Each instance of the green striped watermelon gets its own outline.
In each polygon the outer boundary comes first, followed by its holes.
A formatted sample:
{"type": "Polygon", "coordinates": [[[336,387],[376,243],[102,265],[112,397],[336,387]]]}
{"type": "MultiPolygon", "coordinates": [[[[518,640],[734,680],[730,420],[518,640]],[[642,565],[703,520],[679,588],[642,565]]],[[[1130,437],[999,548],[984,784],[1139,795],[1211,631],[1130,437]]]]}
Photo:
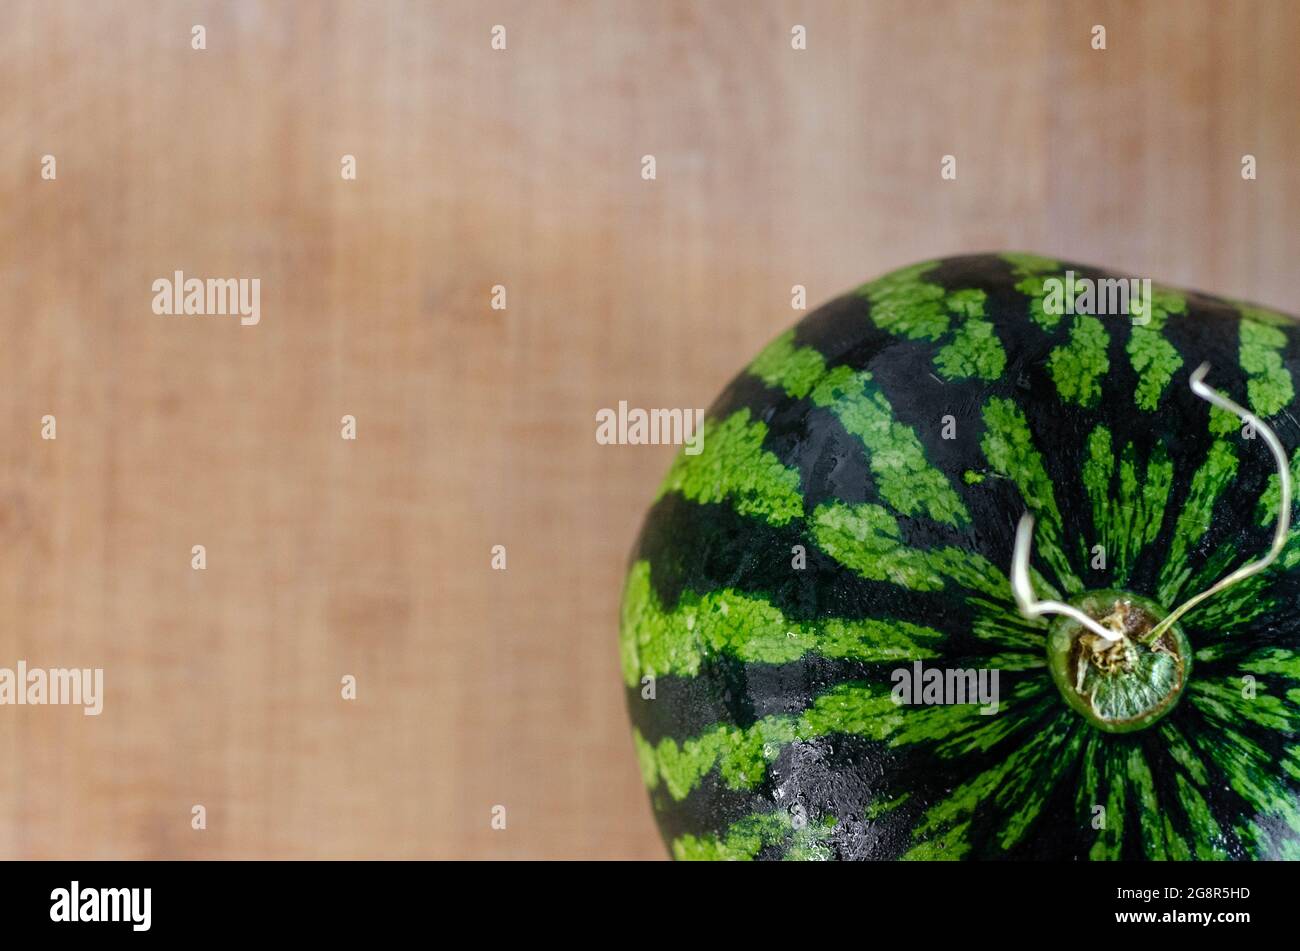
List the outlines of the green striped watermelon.
{"type": "Polygon", "coordinates": [[[635,543],[623,597],[620,658],[642,771],[664,839],[677,858],[938,859],[1300,859],[1300,624],[1293,606],[1300,589],[1300,531],[1292,531],[1273,566],[1198,604],[1156,641],[1142,640],[1155,621],[1269,547],[1279,515],[1280,479],[1265,440],[1188,389],[1191,371],[1208,361],[1208,384],[1265,420],[1287,448],[1300,445],[1293,374],[1300,369],[1300,324],[1259,307],[1156,285],[1149,318],[1062,314],[1044,302],[1050,278],[1107,276],[1096,269],[1019,253],[944,259],[896,271],[820,308],[769,345],[725,391],[706,416],[703,452],[677,457],[635,543]],[[1087,646],[1083,627],[1067,618],[1023,616],[1008,583],[1017,524],[1026,510],[1036,517],[1031,565],[1036,597],[1063,600],[1114,631],[1133,625],[1120,653],[1087,646]],[[997,672],[998,711],[969,702],[897,703],[900,673],[997,672]]]}

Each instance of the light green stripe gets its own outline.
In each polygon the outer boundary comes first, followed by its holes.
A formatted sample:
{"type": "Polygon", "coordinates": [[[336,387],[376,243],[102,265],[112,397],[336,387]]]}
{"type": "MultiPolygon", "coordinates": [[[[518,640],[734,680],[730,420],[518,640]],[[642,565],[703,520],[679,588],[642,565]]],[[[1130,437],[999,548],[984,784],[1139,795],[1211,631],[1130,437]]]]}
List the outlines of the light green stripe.
{"type": "Polygon", "coordinates": [[[1198,786],[1205,786],[1208,782],[1208,774],[1204,763],[1191,748],[1186,739],[1178,729],[1166,720],[1159,728],[1169,754],[1187,773],[1198,786]]]}
{"type": "MultiPolygon", "coordinates": [[[[1281,766],[1293,780],[1300,781],[1300,745],[1294,745],[1286,748],[1281,766]]],[[[1300,693],[1296,691],[1289,691],[1288,696],[1293,702],[1297,702],[1295,695],[1300,693]]]]}
{"type": "Polygon", "coordinates": [[[680,744],[669,738],[662,739],[656,747],[657,775],[675,800],[684,799],[715,766],[719,767],[726,786],[733,789],[752,789],[762,782],[769,762],[774,759],[781,749],[796,738],[796,720],[789,716],[767,718],[759,721],[746,730],[723,724],[680,744]]]}
{"type": "Polygon", "coordinates": [[[945,301],[946,293],[942,287],[922,280],[922,276],[936,267],[938,262],[931,261],[896,270],[860,287],[857,292],[871,302],[871,318],[877,326],[893,334],[914,340],[929,340],[936,341],[948,331],[950,318],[945,301]]]}
{"type": "Polygon", "coordinates": [[[1211,433],[1216,436],[1226,436],[1236,434],[1243,426],[1242,422],[1235,414],[1216,406],[1211,406],[1208,428],[1211,433]]]}
{"type": "Polygon", "coordinates": [[[1148,457],[1145,477],[1139,482],[1133,444],[1129,443],[1125,448],[1120,467],[1120,489],[1121,509],[1116,513],[1119,524],[1118,534],[1128,542],[1118,548],[1121,579],[1126,581],[1132,567],[1145,548],[1156,540],[1162,527],[1173,477],[1173,465],[1163,443],[1156,443],[1148,457]]]}
{"type": "Polygon", "coordinates": [[[1265,417],[1274,415],[1290,403],[1295,396],[1291,374],[1283,364],[1282,354],[1287,344],[1287,336],[1280,328],[1244,317],[1240,323],[1240,348],[1239,355],[1241,367],[1248,374],[1247,387],[1248,401],[1256,416],[1265,417]]]}
{"type": "Polygon", "coordinates": [[[1165,860],[1170,857],[1166,852],[1166,828],[1162,820],[1152,774],[1141,749],[1134,747],[1129,749],[1127,759],[1127,774],[1138,804],[1139,825],[1142,837],[1145,858],[1149,860],[1165,860]]]}
{"type": "MultiPolygon", "coordinates": [[[[1081,475],[1083,486],[1091,504],[1096,542],[1104,547],[1111,561],[1115,560],[1111,511],[1111,487],[1115,466],[1115,458],[1110,430],[1103,425],[1098,425],[1089,436],[1086,444],[1087,454],[1081,475]]],[[[1086,542],[1081,538],[1081,546],[1086,547],[1086,542]]]]}
{"type": "Polygon", "coordinates": [[[657,765],[654,747],[645,739],[638,729],[633,728],[633,739],[638,758],[638,762],[643,780],[648,790],[656,789],[659,782],[657,765]]]}
{"type": "Polygon", "coordinates": [[[702,594],[684,592],[672,612],[663,609],[651,585],[651,565],[638,560],[629,573],[624,592],[621,629],[623,673],[628,686],[635,686],[643,676],[697,675],[704,658],[724,654],[752,663],[786,664],[811,653],[830,658],[874,662],[921,659],[937,656],[933,649],[945,636],[937,630],[899,620],[846,620],[831,618],[808,623],[789,619],[767,599],[725,589],[702,594]]]}
{"type": "Polygon", "coordinates": [[[1236,452],[1230,444],[1222,440],[1216,440],[1211,447],[1206,460],[1193,476],[1188,496],[1177,522],[1169,553],[1160,575],[1157,600],[1163,604],[1170,605],[1174,603],[1191,573],[1187,558],[1190,546],[1201,539],[1210,526],[1215,505],[1223,491],[1236,475],[1238,462],[1236,452]]]}
{"type": "Polygon", "coordinates": [[[893,811],[911,798],[911,792],[905,792],[891,800],[882,800],[870,803],[864,808],[863,818],[869,820],[875,820],[893,811]]]}
{"type": "Polygon", "coordinates": [[[938,373],[946,379],[976,378],[991,381],[1000,379],[1006,367],[1006,354],[991,322],[979,319],[968,319],[955,332],[951,342],[945,345],[936,355],[934,362],[938,373]]]}
{"type": "Polygon", "coordinates": [[[993,325],[986,318],[986,292],[977,288],[964,288],[949,293],[939,285],[924,281],[924,275],[935,268],[937,262],[926,262],[892,272],[859,288],[857,292],[871,302],[871,318],[876,325],[890,333],[911,340],[946,341],[936,354],[934,364],[940,375],[947,379],[975,378],[995,381],[1001,377],[1006,364],[1006,354],[993,325]]]}
{"type": "MultiPolygon", "coordinates": [[[[1044,618],[1025,618],[1006,600],[991,601],[980,597],[968,597],[964,605],[974,614],[971,633],[999,649],[1024,649],[1041,652],[1044,647],[1049,621],[1044,618]]],[[[1046,594],[1040,584],[1036,589],[1041,595],[1046,594]]]]}
{"type": "Polygon", "coordinates": [[[1175,828],[1170,811],[1166,811],[1157,821],[1162,825],[1162,836],[1166,851],[1165,856],[1172,861],[1188,861],[1193,858],[1190,848],[1185,838],[1175,828]]]}
{"type": "MultiPolygon", "coordinates": [[[[1217,407],[1210,407],[1210,422],[1209,426],[1210,434],[1220,437],[1226,437],[1226,435],[1234,435],[1244,428],[1243,422],[1233,413],[1217,407]]],[[[1225,392],[1219,389],[1218,394],[1222,396],[1226,396],[1225,392]]]]}
{"type": "Polygon", "coordinates": [[[675,460],[656,498],[674,490],[692,501],[714,503],[729,500],[740,514],[760,517],[773,525],[783,525],[803,514],[799,472],[784,466],[776,456],[761,447],[768,431],[766,425],[758,421],[751,422],[749,411],[743,408],[721,422],[705,420],[702,452],[693,456],[681,452],[675,460]]]}
{"type": "Polygon", "coordinates": [[[1275,327],[1286,328],[1297,328],[1297,322],[1294,318],[1273,310],[1248,303],[1237,301],[1236,303],[1242,317],[1249,320],[1275,327]]]}
{"type": "Polygon", "coordinates": [[[1091,408],[1096,406],[1101,396],[1100,381],[1109,370],[1108,348],[1110,336],[1100,320],[1093,316],[1079,315],[1074,318],[1068,343],[1053,349],[1049,357],[1048,366],[1060,397],[1065,402],[1091,408]]]}
{"type": "Polygon", "coordinates": [[[927,461],[921,442],[911,428],[897,421],[890,403],[867,371],[856,372],[844,365],[827,370],[823,358],[815,349],[793,345],[793,330],[774,340],[750,366],[749,371],[770,386],[777,387],[798,398],[810,397],[813,403],[833,413],[848,432],[860,439],[882,499],[903,515],[925,514],[937,521],[956,526],[969,524],[969,513],[944,475],[927,461]]]}
{"type": "MultiPolygon", "coordinates": [[[[978,706],[953,704],[923,707],[911,706],[901,707],[908,714],[890,739],[890,746],[932,745],[936,754],[945,758],[957,758],[989,751],[1038,717],[1053,699],[1050,695],[1048,678],[1036,678],[1020,682],[1009,697],[1000,697],[998,714],[980,715],[978,706]]],[[[993,669],[992,657],[979,661],[985,668],[993,669]]],[[[828,729],[827,734],[844,730],[828,729]]]]}
{"type": "MultiPolygon", "coordinates": [[[[1185,627],[1220,635],[1228,634],[1250,625],[1258,618],[1275,609],[1278,602],[1265,594],[1274,582],[1267,572],[1244,579],[1197,606],[1187,614],[1183,623],[1185,627]]],[[[1225,565],[1222,570],[1200,572],[1197,583],[1190,586],[1189,590],[1205,590],[1227,573],[1225,562],[1233,560],[1214,558],[1209,563],[1225,565]]],[[[1220,551],[1239,557],[1240,553],[1230,545],[1225,545],[1220,551]]]]}
{"type": "Polygon", "coordinates": [[[1095,731],[1089,737],[1082,752],[1080,778],[1076,793],[1076,809],[1082,821],[1091,826],[1093,819],[1093,808],[1103,804],[1099,802],[1099,788],[1101,773],[1099,739],[1103,734],[1095,731]]]}
{"type": "Polygon", "coordinates": [[[1295,835],[1300,835],[1300,807],[1276,769],[1277,764],[1269,754],[1256,743],[1229,727],[1225,726],[1218,730],[1201,731],[1192,737],[1203,754],[1223,772],[1231,788],[1242,797],[1259,818],[1236,826],[1236,831],[1254,858],[1268,857],[1286,847],[1284,837],[1294,846],[1295,835]],[[1287,826],[1288,832],[1283,832],[1281,825],[1287,826]]]}
{"type": "MultiPolygon", "coordinates": [[[[1237,547],[1229,543],[1221,545],[1202,560],[1199,566],[1188,579],[1186,586],[1189,591],[1198,591],[1206,589],[1227,573],[1232,563],[1241,557],[1237,547]]],[[[1194,611],[1191,616],[1199,621],[1199,615],[1194,611]]],[[[1235,593],[1239,588],[1235,586],[1227,593],[1235,593]]],[[[1247,584],[1251,579],[1247,578],[1238,585],[1247,584]]],[[[1260,576],[1254,576],[1258,582],[1260,576]]]]}
{"type": "Polygon", "coordinates": [[[990,466],[999,473],[1015,482],[1029,510],[1037,516],[1038,523],[1035,532],[1035,548],[1055,573],[1061,586],[1072,594],[1083,590],[1083,585],[1071,569],[1064,551],[1062,520],[1042,458],[1035,446],[1024,413],[1011,400],[993,397],[984,407],[983,416],[987,429],[981,445],[990,466]]]}
{"type": "Polygon", "coordinates": [[[795,398],[805,398],[826,372],[825,361],[819,351],[810,347],[795,347],[794,342],[794,330],[790,329],[770,343],[749,366],[748,371],[769,386],[781,389],[795,398]]]}
{"type": "MultiPolygon", "coordinates": [[[[1256,515],[1259,525],[1271,525],[1275,523],[1278,517],[1278,511],[1280,500],[1280,480],[1276,472],[1269,476],[1268,483],[1257,503],[1256,515]]],[[[1300,448],[1296,448],[1291,458],[1290,469],[1293,485],[1300,485],[1300,448]]],[[[1294,501],[1300,504],[1300,497],[1294,501]]]]}
{"type": "MultiPolygon", "coordinates": [[[[1096,541],[1103,546],[1117,586],[1123,586],[1143,549],[1155,541],[1159,534],[1172,481],[1173,466],[1162,443],[1155,443],[1147,463],[1145,477],[1139,480],[1135,448],[1131,442],[1125,446],[1120,460],[1118,494],[1114,488],[1115,456],[1109,429],[1099,424],[1088,438],[1088,457],[1083,466],[1082,481],[1091,503],[1096,541]]],[[[1080,548],[1086,562],[1089,557],[1086,542],[1081,539],[1080,548]]]]}
{"type": "Polygon", "coordinates": [[[818,545],[827,555],[869,580],[885,581],[915,590],[942,590],[945,581],[928,563],[923,551],[902,543],[897,522],[882,506],[867,504],[852,505],[828,504],[818,507],[809,523],[818,545]]]}
{"type": "Polygon", "coordinates": [[[999,843],[1004,850],[1010,849],[1023,841],[1064,773],[1076,762],[1085,734],[1071,722],[1068,726],[1048,726],[1049,735],[1060,729],[1068,733],[1068,739],[1059,748],[1059,754],[1046,757],[1046,763],[1039,765],[1036,779],[1027,783],[1024,789],[1014,796],[1006,796],[1007,805],[1018,803],[1003,823],[999,843]]]}
{"type": "Polygon", "coordinates": [[[771,715],[745,728],[720,723],[698,736],[681,742],[666,737],[655,747],[656,775],[675,800],[683,800],[716,765],[726,787],[737,790],[754,789],[766,778],[768,767],[790,743],[840,734],[887,742],[890,746],[931,745],[939,756],[958,757],[990,749],[1040,715],[1048,701],[1046,679],[1038,678],[1021,683],[1010,697],[1001,697],[998,714],[984,715],[977,704],[921,706],[895,704],[890,687],[857,683],[839,684],[817,697],[811,706],[800,714],[771,715]]]}
{"type": "Polygon", "coordinates": [[[1046,296],[1045,283],[1052,273],[1062,270],[1059,262],[1034,255],[1019,253],[1008,253],[1001,256],[1012,266],[1013,274],[1020,279],[1015,285],[1016,289],[1029,298],[1029,315],[1032,320],[1045,330],[1051,330],[1059,324],[1062,315],[1046,312],[1043,305],[1046,296]]]}
{"type": "Polygon", "coordinates": [[[1300,652],[1278,647],[1269,647],[1253,653],[1241,664],[1241,668],[1250,673],[1275,676],[1300,684],[1300,652]]]}
{"type": "Polygon", "coordinates": [[[901,856],[902,861],[957,861],[963,859],[970,852],[971,844],[968,838],[970,830],[970,820],[947,828],[914,846],[901,856]]]}
{"type": "Polygon", "coordinates": [[[1001,671],[1020,671],[1046,668],[1046,658],[1040,653],[1003,653],[988,656],[980,661],[982,666],[1001,671]]]}
{"type": "Polygon", "coordinates": [[[1293,529],[1288,534],[1277,563],[1271,568],[1269,572],[1282,571],[1289,571],[1300,564],[1300,529],[1293,529]]]}
{"type": "Polygon", "coordinates": [[[810,526],[818,545],[827,555],[869,580],[885,581],[914,590],[927,591],[942,590],[949,582],[999,598],[1010,598],[1010,585],[1005,575],[982,555],[953,547],[922,549],[904,543],[897,521],[881,506],[869,504],[850,505],[831,503],[820,506],[812,515],[810,526]]]}
{"type": "Polygon", "coordinates": [[[987,320],[985,291],[977,289],[966,289],[950,293],[945,301],[950,311],[965,315],[965,319],[955,331],[949,343],[940,349],[934,360],[937,371],[947,379],[976,378],[986,380],[1001,379],[1006,363],[1006,354],[992,323],[987,320]]]}
{"type": "Polygon", "coordinates": [[[1103,804],[1094,799],[1091,803],[1104,806],[1104,827],[1098,833],[1089,852],[1089,858],[1093,861],[1119,860],[1122,852],[1127,803],[1125,775],[1119,750],[1098,736],[1094,755],[1100,764],[1098,771],[1104,776],[1106,787],[1106,799],[1103,804]]]}
{"type": "Polygon", "coordinates": [[[1206,801],[1197,789],[1192,786],[1183,775],[1175,775],[1179,803],[1187,819],[1195,849],[1195,858],[1199,860],[1221,860],[1227,858],[1227,853],[1220,845],[1222,838],[1221,828],[1214,818],[1206,801]]]}
{"type": "Polygon", "coordinates": [[[988,816],[990,809],[1005,817],[999,823],[999,845],[1006,851],[1022,841],[1044,806],[1062,772],[1077,757],[1084,733],[1076,728],[1079,719],[1063,710],[1044,728],[1031,733],[1019,747],[999,763],[961,786],[926,812],[913,831],[914,839],[925,840],[904,855],[904,859],[962,858],[969,854],[972,844],[969,837],[970,823],[977,816],[988,816]]]}
{"type": "Polygon", "coordinates": [[[909,427],[897,422],[888,401],[867,372],[854,372],[846,367],[837,367],[826,375],[812,391],[811,398],[816,404],[832,411],[848,432],[858,437],[867,448],[868,461],[881,497],[897,511],[908,516],[922,512],[937,521],[956,526],[968,524],[971,517],[945,476],[927,462],[921,442],[909,427]]]}
{"type": "MultiPolygon", "coordinates": [[[[1169,289],[1153,289],[1150,320],[1144,324],[1134,324],[1126,348],[1133,369],[1138,378],[1134,396],[1136,406],[1147,412],[1155,410],[1168,384],[1183,361],[1176,349],[1162,334],[1169,314],[1185,314],[1187,307],[1184,295],[1169,289]]],[[[1134,301],[1130,300],[1130,316],[1134,301]]]]}
{"type": "Polygon", "coordinates": [[[1267,730],[1288,733],[1296,731],[1300,724],[1300,716],[1282,698],[1265,693],[1267,685],[1257,682],[1254,687],[1254,696],[1248,697],[1243,694],[1244,686],[1238,677],[1219,680],[1193,679],[1188,688],[1189,699],[1202,713],[1226,726],[1252,723],[1267,730]]]}
{"type": "Polygon", "coordinates": [[[753,814],[737,821],[720,835],[698,837],[687,834],[673,841],[672,852],[678,861],[751,861],[765,849],[780,844],[783,858],[787,860],[827,860],[833,858],[833,853],[826,841],[834,830],[835,820],[832,816],[816,822],[808,820],[797,829],[792,813],[779,811],[753,814]]]}

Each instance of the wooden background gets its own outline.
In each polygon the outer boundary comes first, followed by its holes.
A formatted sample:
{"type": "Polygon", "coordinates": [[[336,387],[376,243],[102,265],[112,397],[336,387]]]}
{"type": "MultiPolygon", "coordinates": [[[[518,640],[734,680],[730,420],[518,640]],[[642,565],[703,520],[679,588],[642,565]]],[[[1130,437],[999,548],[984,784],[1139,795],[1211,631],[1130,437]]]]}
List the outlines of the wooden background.
{"type": "Polygon", "coordinates": [[[616,652],[617,605],[625,558],[672,449],[596,446],[593,413],[603,406],[704,406],[765,341],[791,322],[790,285],[806,284],[812,306],[892,266],[959,251],[1034,250],[1294,309],[1300,208],[1300,13],[1293,2],[501,2],[2,2],[0,37],[0,665],[105,667],[106,709],[97,719],[67,707],[0,707],[0,857],[662,857],[627,730],[616,652]],[[262,324],[152,315],[150,282],[179,269],[192,276],[261,278],[262,324]],[[958,157],[958,181],[939,181],[942,155],[958,157]],[[489,570],[493,544],[507,545],[508,571],[489,570]],[[508,287],[508,310],[488,308],[491,285],[508,287]],[[359,440],[340,440],[341,415],[357,416],[359,440]],[[1089,48],[1092,24],[1107,26],[1107,51],[1089,48]],[[1257,156],[1258,181],[1241,180],[1242,154],[1257,156]],[[340,179],[342,154],[357,156],[358,180],[340,179]],[[57,156],[57,180],[40,180],[41,155],[57,156]],[[490,28],[506,25],[508,50],[490,50],[490,28]],[[808,50],[790,50],[793,24],[807,26],[808,50]],[[358,677],[358,700],[340,699],[342,675],[358,677]],[[39,439],[45,413],[57,415],[57,441],[39,439]],[[193,544],[208,548],[207,571],[190,569],[193,544]],[[189,48],[194,23],[207,27],[207,51],[189,48]],[[507,806],[507,830],[489,828],[493,805],[507,806]],[[639,177],[645,153],[657,156],[657,181],[639,177]],[[194,803],[208,808],[206,831],[189,826],[194,803]]]}

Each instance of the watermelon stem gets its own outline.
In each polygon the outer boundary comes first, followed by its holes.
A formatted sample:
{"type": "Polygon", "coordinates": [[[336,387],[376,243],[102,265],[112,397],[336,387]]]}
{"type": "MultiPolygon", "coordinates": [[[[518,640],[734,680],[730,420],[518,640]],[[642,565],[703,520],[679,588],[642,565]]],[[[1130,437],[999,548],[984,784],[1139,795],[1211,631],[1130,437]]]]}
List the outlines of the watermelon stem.
{"type": "Polygon", "coordinates": [[[1149,643],[1160,637],[1169,627],[1199,603],[1251,576],[1267,569],[1279,556],[1285,544],[1290,525],[1292,501],[1292,482],[1285,451],[1273,430],[1256,416],[1204,384],[1204,379],[1210,368],[1209,363],[1204,363],[1191,374],[1190,387],[1197,396],[1237,416],[1247,425],[1261,434],[1272,452],[1277,463],[1280,491],[1278,514],[1272,545],[1264,557],[1242,566],[1210,587],[1189,599],[1158,623],[1143,639],[1149,643]]]}
{"type": "Polygon", "coordinates": [[[1119,642],[1107,642],[1079,624],[1071,617],[1059,617],[1048,632],[1046,649],[1049,671],[1066,704],[1099,729],[1108,733],[1129,733],[1148,728],[1174,708],[1189,678],[1193,654],[1184,634],[1176,625],[1154,644],[1142,644],[1142,637],[1164,614],[1163,608],[1146,597],[1116,589],[1106,589],[1082,593],[1071,600],[1070,605],[1121,635],[1119,642]]]}

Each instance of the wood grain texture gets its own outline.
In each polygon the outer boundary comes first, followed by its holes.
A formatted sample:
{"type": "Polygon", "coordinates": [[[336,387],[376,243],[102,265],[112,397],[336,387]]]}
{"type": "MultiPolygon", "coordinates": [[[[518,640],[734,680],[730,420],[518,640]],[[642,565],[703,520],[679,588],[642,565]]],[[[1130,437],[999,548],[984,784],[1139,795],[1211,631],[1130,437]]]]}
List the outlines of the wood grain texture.
{"type": "Polygon", "coordinates": [[[0,665],[103,666],[107,697],[101,717],[59,707],[0,707],[0,857],[662,857],[628,736],[616,647],[617,603],[628,550],[672,450],[595,445],[594,412],[602,406],[704,406],[768,338],[792,322],[790,285],[803,283],[813,305],[891,267],[927,257],[1000,248],[1033,250],[1295,310],[1300,190],[1297,8],[1289,3],[790,2],[636,3],[94,3],[7,0],[0,7],[0,463],[0,665]],[[193,276],[261,278],[262,323],[153,316],[151,281],[179,269],[193,276]],[[489,570],[491,545],[508,546],[508,571],[489,570]],[[942,155],[958,156],[958,181],[939,181],[942,155]],[[491,285],[508,287],[508,311],[488,309],[491,285]],[[341,415],[358,417],[358,441],[339,439],[341,415]],[[789,29],[806,24],[810,49],[791,51],[789,29]],[[1259,180],[1241,180],[1242,154],[1258,156],[1259,180]],[[342,675],[358,677],[359,700],[339,699],[342,675]],[[489,30],[507,25],[508,51],[491,51],[489,30]],[[358,180],[340,180],[342,154],[357,156],[358,180]],[[1107,26],[1108,50],[1089,48],[1092,24],[1107,26]],[[192,804],[208,807],[208,830],[190,829],[192,804]],[[207,546],[208,570],[190,569],[191,545],[207,546]],[[43,154],[57,156],[58,180],[40,180],[43,154]],[[57,441],[39,438],[45,413],[58,416],[57,441]],[[658,180],[640,180],[644,153],[657,156],[658,180]],[[508,829],[489,828],[492,805],[507,806],[508,829]],[[189,48],[194,23],[207,27],[207,51],[189,48]]]}

